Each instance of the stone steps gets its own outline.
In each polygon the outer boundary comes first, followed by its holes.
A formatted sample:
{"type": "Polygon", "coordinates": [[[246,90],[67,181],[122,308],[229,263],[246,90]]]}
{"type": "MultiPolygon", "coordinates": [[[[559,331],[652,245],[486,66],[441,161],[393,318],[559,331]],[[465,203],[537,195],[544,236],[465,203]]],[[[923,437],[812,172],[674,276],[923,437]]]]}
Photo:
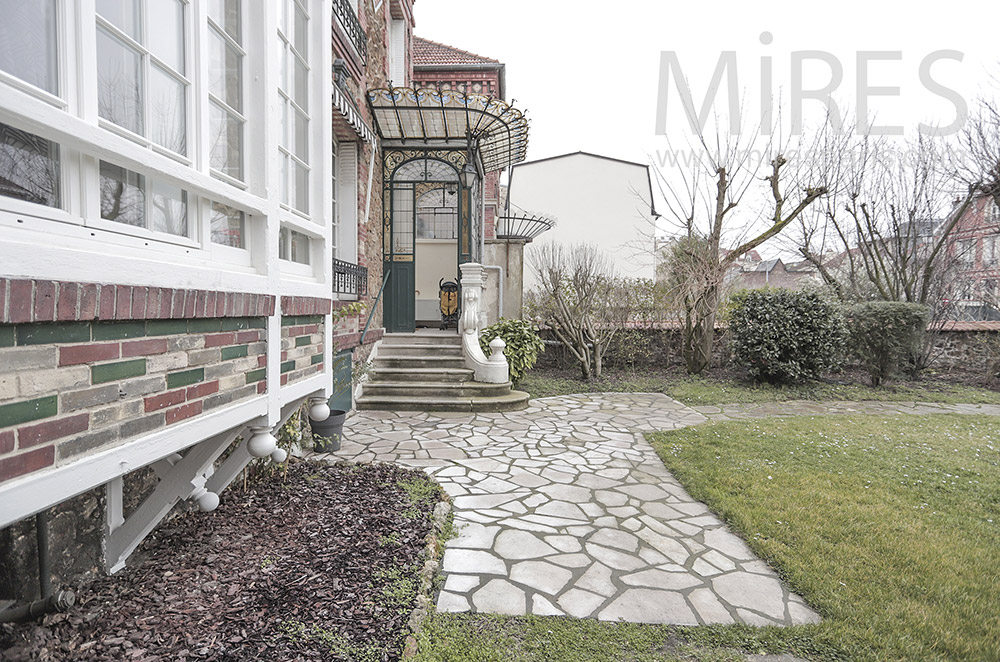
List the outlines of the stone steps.
{"type": "Polygon", "coordinates": [[[474,381],[474,371],[465,367],[460,337],[449,334],[389,334],[384,337],[382,346],[357,403],[358,410],[470,412],[494,412],[518,410],[527,406],[529,396],[525,393],[511,390],[511,383],[487,384],[474,381]]]}

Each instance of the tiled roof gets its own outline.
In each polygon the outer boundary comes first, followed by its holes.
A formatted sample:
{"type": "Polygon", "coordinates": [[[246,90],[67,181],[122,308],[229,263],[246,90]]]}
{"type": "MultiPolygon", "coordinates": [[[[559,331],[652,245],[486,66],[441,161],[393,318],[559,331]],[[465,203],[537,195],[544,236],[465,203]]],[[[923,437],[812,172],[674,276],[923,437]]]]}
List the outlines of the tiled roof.
{"type": "Polygon", "coordinates": [[[501,64],[498,60],[485,57],[447,45],[414,36],[413,41],[413,62],[415,67],[430,66],[453,66],[485,64],[501,64]]]}

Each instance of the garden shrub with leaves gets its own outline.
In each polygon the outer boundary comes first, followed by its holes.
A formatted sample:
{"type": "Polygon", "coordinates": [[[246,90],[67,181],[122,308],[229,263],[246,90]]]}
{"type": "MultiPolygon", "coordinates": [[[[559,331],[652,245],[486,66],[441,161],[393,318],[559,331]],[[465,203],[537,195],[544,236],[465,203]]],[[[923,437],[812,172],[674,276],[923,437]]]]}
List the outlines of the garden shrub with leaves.
{"type": "Polygon", "coordinates": [[[519,382],[526,372],[534,366],[540,353],[544,352],[544,344],[537,332],[536,328],[532,323],[522,320],[502,318],[496,323],[483,329],[480,338],[480,346],[488,357],[490,353],[489,343],[495,338],[499,337],[507,344],[504,352],[509,365],[510,381],[515,384],[519,382]]]}
{"type": "Polygon", "coordinates": [[[920,350],[921,339],[928,322],[929,312],[927,307],[919,304],[900,302],[874,301],[850,305],[845,308],[844,313],[848,321],[850,354],[868,373],[873,386],[878,386],[887,379],[906,370],[912,356],[916,356],[920,350]]]}
{"type": "Polygon", "coordinates": [[[773,383],[801,381],[818,377],[838,367],[843,356],[846,329],[841,315],[834,305],[817,293],[795,291],[784,289],[761,289],[737,294],[733,298],[729,329],[732,336],[732,349],[736,362],[745,368],[753,379],[773,383]]]}

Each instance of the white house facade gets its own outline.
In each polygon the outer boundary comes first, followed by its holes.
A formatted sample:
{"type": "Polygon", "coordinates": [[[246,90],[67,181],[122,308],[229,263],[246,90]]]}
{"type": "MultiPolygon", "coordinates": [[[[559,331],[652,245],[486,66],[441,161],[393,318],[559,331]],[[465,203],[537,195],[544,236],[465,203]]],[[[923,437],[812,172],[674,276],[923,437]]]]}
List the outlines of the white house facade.
{"type": "Polygon", "coordinates": [[[532,253],[551,242],[569,245],[580,243],[594,244],[604,250],[611,259],[618,276],[653,279],[655,270],[653,237],[657,215],[652,198],[650,176],[646,165],[583,152],[577,152],[544,159],[523,162],[513,167],[509,185],[510,213],[543,213],[556,219],[554,226],[525,247],[525,290],[530,290],[537,282],[530,267],[532,253]]]}

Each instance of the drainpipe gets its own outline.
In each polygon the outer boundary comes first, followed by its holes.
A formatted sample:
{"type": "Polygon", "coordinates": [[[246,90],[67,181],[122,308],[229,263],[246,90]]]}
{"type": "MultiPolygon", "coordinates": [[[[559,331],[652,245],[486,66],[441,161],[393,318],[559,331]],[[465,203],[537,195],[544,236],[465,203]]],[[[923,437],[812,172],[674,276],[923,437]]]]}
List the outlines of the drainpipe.
{"type": "Polygon", "coordinates": [[[52,593],[50,581],[50,568],[48,511],[40,511],[35,517],[36,538],[40,596],[43,601],[50,597],[52,593]]]}

